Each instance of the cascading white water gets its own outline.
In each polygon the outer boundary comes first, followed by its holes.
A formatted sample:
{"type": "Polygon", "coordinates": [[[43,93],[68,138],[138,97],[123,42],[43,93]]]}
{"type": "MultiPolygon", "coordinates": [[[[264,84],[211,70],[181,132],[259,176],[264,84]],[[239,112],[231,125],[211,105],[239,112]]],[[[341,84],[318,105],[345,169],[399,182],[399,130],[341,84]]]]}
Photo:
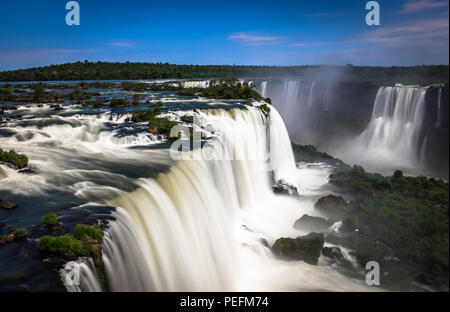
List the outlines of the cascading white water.
{"type": "Polygon", "coordinates": [[[426,152],[428,136],[425,136],[425,137],[422,144],[420,152],[420,162],[422,167],[425,167],[426,165],[426,152]]]}
{"type": "Polygon", "coordinates": [[[368,161],[370,167],[371,160],[379,166],[384,167],[387,165],[392,168],[396,166],[407,167],[414,167],[420,164],[420,132],[422,128],[424,118],[425,98],[427,87],[409,86],[398,85],[394,87],[382,87],[378,90],[373,109],[372,118],[367,128],[360,136],[356,145],[361,149],[360,153],[356,153],[352,149],[352,153],[359,156],[360,158],[368,161]]]}
{"type": "Polygon", "coordinates": [[[308,105],[308,109],[309,109],[313,106],[314,96],[314,87],[315,89],[316,82],[314,81],[311,85],[310,92],[309,90],[308,105]]]}
{"type": "MultiPolygon", "coordinates": [[[[296,218],[313,210],[313,202],[306,203],[297,198],[273,194],[266,160],[269,147],[275,178],[282,179],[295,176],[296,168],[287,132],[277,111],[272,107],[269,121],[256,106],[246,110],[209,110],[200,112],[201,124],[210,124],[214,130],[214,136],[203,148],[184,153],[189,159],[179,160],[168,172],[162,173],[155,179],[140,179],[136,182],[140,187],[131,193],[117,190],[117,196],[105,203],[119,208],[112,214],[116,218],[105,238],[103,256],[109,288],[114,291],[171,291],[302,290],[338,290],[363,289],[362,283],[343,276],[327,266],[312,266],[300,261],[288,262],[275,258],[260,240],[265,239],[270,245],[281,236],[296,236],[300,233],[291,226],[296,218]]],[[[326,183],[327,172],[319,185],[326,183]]]]}
{"type": "Polygon", "coordinates": [[[267,81],[263,81],[261,84],[261,96],[265,98],[267,97],[267,81]]]}
{"type": "Polygon", "coordinates": [[[437,101],[437,115],[436,126],[440,126],[441,120],[441,104],[442,92],[442,88],[439,88],[438,92],[437,101]]]}

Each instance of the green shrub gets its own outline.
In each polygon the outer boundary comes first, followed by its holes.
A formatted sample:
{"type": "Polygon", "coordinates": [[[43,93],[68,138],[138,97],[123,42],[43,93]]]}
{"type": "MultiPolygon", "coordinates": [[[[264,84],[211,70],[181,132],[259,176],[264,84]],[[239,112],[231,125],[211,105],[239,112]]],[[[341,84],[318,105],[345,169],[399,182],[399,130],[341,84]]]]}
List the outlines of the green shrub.
{"type": "Polygon", "coordinates": [[[161,113],[161,109],[157,108],[155,109],[135,110],[133,111],[131,119],[134,122],[146,122],[151,120],[161,113]]]}
{"type": "Polygon", "coordinates": [[[19,228],[14,231],[14,237],[17,238],[22,238],[26,237],[28,233],[26,229],[24,228],[19,228]]]}
{"type": "Polygon", "coordinates": [[[44,224],[52,226],[57,224],[58,222],[58,218],[56,214],[54,213],[50,213],[43,217],[42,221],[44,224]]]}
{"type": "Polygon", "coordinates": [[[79,224],[75,227],[74,232],[74,237],[81,241],[97,240],[97,241],[101,242],[103,239],[103,235],[100,229],[93,227],[81,224],[79,224]]]}
{"type": "Polygon", "coordinates": [[[40,238],[38,242],[38,250],[69,256],[90,256],[92,252],[92,245],[84,245],[78,240],[72,236],[66,236],[53,237],[47,235],[40,238]]]}
{"type": "Polygon", "coordinates": [[[124,107],[128,104],[126,100],[122,98],[115,98],[110,101],[109,105],[111,108],[115,108],[124,107]]]}
{"type": "Polygon", "coordinates": [[[28,164],[28,157],[25,155],[16,153],[13,149],[8,152],[4,151],[0,148],[0,161],[13,164],[14,165],[21,169],[22,168],[26,167],[28,164]]]}
{"type": "Polygon", "coordinates": [[[270,114],[270,107],[266,104],[261,105],[260,107],[265,114],[268,115],[270,114]]]}

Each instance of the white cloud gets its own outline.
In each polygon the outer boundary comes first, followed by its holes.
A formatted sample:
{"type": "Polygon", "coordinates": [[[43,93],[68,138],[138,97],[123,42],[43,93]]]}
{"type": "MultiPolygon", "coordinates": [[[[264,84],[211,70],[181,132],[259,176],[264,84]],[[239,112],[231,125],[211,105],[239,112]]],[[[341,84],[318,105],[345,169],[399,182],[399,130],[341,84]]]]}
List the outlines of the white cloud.
{"type": "Polygon", "coordinates": [[[442,17],[426,20],[419,20],[402,23],[394,26],[388,26],[380,28],[364,33],[359,36],[359,41],[376,44],[382,46],[389,46],[393,47],[398,46],[448,46],[449,26],[449,22],[448,17],[442,17]]]}
{"type": "Polygon", "coordinates": [[[426,10],[431,10],[436,8],[440,8],[448,6],[448,1],[424,0],[411,0],[413,1],[409,1],[404,4],[402,10],[401,10],[396,13],[402,14],[406,14],[418,12],[426,10]]]}
{"type": "Polygon", "coordinates": [[[239,41],[240,42],[244,45],[256,46],[257,45],[263,45],[272,44],[277,42],[282,39],[283,39],[283,37],[271,36],[262,36],[252,35],[245,32],[239,32],[233,34],[228,37],[228,39],[233,40],[239,41]]]}

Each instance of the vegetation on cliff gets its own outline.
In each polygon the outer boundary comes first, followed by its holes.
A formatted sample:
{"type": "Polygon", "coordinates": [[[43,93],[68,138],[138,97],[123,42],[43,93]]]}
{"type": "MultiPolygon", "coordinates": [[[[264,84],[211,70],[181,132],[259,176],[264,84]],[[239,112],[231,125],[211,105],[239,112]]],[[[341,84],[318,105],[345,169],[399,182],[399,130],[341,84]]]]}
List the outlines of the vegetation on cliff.
{"type": "Polygon", "coordinates": [[[361,263],[371,260],[383,261],[385,257],[392,255],[406,261],[411,261],[418,266],[418,280],[433,285],[438,285],[442,282],[448,284],[449,248],[449,224],[448,183],[442,180],[420,176],[416,177],[408,177],[398,170],[390,177],[366,173],[362,167],[356,166],[350,171],[341,172],[330,175],[329,183],[335,186],[341,192],[351,195],[354,199],[351,203],[352,208],[343,218],[343,231],[354,231],[347,237],[346,242],[356,249],[358,257],[361,263]]]}

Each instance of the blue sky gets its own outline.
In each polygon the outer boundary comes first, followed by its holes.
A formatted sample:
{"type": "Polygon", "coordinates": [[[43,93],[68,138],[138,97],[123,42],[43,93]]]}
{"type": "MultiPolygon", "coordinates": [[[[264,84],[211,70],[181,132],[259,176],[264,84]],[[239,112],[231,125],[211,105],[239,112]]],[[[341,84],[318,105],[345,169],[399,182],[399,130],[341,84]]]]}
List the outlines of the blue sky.
{"type": "Polygon", "coordinates": [[[79,0],[81,26],[67,26],[65,22],[67,0],[16,1],[2,0],[0,4],[0,70],[5,70],[77,61],[117,61],[168,62],[178,64],[235,64],[258,65],[352,64],[359,65],[384,65],[448,64],[449,52],[448,0],[430,0],[380,1],[381,26],[369,26],[365,24],[366,1],[301,1],[243,1],[225,1],[129,0],[125,1],[109,0],[79,0]]]}

